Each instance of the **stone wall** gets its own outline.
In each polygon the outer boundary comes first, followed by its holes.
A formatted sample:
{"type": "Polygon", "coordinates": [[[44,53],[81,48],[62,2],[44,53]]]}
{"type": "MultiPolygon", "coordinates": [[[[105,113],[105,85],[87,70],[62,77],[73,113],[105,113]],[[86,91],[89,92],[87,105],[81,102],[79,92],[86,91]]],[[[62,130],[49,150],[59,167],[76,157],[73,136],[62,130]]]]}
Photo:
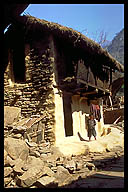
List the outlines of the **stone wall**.
{"type": "MultiPolygon", "coordinates": [[[[44,39],[40,40],[34,40],[28,44],[28,42],[25,46],[25,63],[26,71],[25,78],[26,76],[26,81],[21,83],[16,83],[13,81],[13,77],[10,78],[10,74],[12,74],[10,65],[13,64],[9,60],[9,64],[5,72],[4,77],[4,89],[5,87],[4,93],[5,101],[4,105],[7,106],[11,106],[20,107],[21,109],[21,115],[24,117],[29,117],[32,115],[44,115],[44,118],[42,119],[42,123],[45,124],[45,136],[44,134],[45,139],[53,143],[55,139],[54,134],[54,110],[55,106],[54,101],[54,94],[52,85],[53,83],[53,61],[54,63],[52,41],[47,35],[44,39]]],[[[18,61],[17,64],[18,66],[18,61]]]]}

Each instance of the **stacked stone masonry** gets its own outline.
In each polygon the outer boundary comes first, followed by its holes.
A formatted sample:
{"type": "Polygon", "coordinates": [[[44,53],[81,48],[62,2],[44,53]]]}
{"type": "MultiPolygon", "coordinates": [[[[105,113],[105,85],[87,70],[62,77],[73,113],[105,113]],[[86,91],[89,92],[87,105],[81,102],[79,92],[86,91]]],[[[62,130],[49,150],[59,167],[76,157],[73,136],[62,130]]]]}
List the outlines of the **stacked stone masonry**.
{"type": "MultiPolygon", "coordinates": [[[[29,50],[25,58],[25,63],[26,71],[25,78],[26,76],[26,81],[22,83],[13,83],[13,87],[9,85],[9,80],[10,74],[9,67],[7,67],[4,78],[4,97],[5,101],[4,105],[7,106],[11,106],[20,107],[21,109],[21,113],[23,117],[29,117],[32,115],[43,115],[44,117],[42,120],[42,124],[45,124],[45,131],[44,136],[46,140],[47,141],[51,141],[49,142],[54,143],[54,135],[53,131],[54,127],[54,105],[55,107],[54,100],[54,94],[52,85],[53,83],[53,62],[54,60],[51,53],[52,51],[52,47],[50,47],[50,43],[44,46],[40,43],[40,49],[35,47],[36,46],[31,43],[29,50]]],[[[27,48],[28,50],[28,46],[26,46],[27,48]]]]}

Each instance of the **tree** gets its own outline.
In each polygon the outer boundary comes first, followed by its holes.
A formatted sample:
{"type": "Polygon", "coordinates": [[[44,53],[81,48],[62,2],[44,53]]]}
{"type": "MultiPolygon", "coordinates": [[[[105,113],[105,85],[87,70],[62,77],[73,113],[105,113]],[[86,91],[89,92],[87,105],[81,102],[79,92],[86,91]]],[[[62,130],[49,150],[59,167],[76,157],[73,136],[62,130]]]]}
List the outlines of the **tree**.
{"type": "Polygon", "coordinates": [[[92,39],[96,42],[101,45],[105,43],[106,42],[108,42],[107,38],[108,34],[108,33],[103,30],[100,31],[98,30],[90,35],[89,34],[88,30],[86,29],[85,29],[81,31],[81,33],[84,32],[86,36],[92,36],[92,39]]]}

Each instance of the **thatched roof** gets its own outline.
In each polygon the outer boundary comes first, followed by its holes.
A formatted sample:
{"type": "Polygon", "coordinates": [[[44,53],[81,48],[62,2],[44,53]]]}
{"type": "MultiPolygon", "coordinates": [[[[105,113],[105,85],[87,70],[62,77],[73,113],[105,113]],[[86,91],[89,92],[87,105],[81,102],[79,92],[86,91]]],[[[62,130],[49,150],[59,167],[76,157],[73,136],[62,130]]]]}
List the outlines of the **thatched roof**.
{"type": "Polygon", "coordinates": [[[124,67],[105,50],[97,43],[90,39],[85,36],[79,32],[70,28],[66,27],[56,23],[46,21],[46,20],[36,18],[28,15],[23,15],[25,16],[20,16],[14,24],[14,27],[17,23],[23,25],[25,31],[25,35],[37,33],[37,31],[41,33],[41,32],[45,32],[53,34],[55,37],[60,39],[65,43],[70,44],[71,47],[72,45],[72,50],[74,49],[78,49],[80,53],[80,50],[85,56],[86,54],[86,58],[93,58],[93,59],[95,62],[105,66],[111,67],[112,69],[117,70],[121,72],[124,72],[124,67]]]}

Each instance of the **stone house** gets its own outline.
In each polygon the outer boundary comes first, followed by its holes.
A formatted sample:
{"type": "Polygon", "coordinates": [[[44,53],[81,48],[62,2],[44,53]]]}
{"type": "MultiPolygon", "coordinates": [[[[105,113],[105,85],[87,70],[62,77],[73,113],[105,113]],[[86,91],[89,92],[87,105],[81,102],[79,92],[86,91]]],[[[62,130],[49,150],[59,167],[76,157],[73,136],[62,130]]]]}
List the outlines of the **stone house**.
{"type": "Polygon", "coordinates": [[[123,66],[98,44],[80,33],[70,28],[65,27],[58,24],[38,19],[34,17],[25,15],[26,16],[20,16],[9,28],[5,35],[5,51],[4,94],[4,106],[12,106],[21,108],[21,114],[25,117],[30,117],[33,115],[40,115],[42,124],[44,125],[44,139],[51,142],[51,144],[59,143],[60,142],[68,137],[80,140],[80,136],[86,139],[87,131],[87,118],[90,112],[90,104],[97,104],[100,106],[101,116],[100,122],[98,122],[96,128],[99,135],[102,134],[103,119],[102,108],[102,98],[110,94],[112,79],[112,73],[116,70],[123,72],[123,66]]]}

